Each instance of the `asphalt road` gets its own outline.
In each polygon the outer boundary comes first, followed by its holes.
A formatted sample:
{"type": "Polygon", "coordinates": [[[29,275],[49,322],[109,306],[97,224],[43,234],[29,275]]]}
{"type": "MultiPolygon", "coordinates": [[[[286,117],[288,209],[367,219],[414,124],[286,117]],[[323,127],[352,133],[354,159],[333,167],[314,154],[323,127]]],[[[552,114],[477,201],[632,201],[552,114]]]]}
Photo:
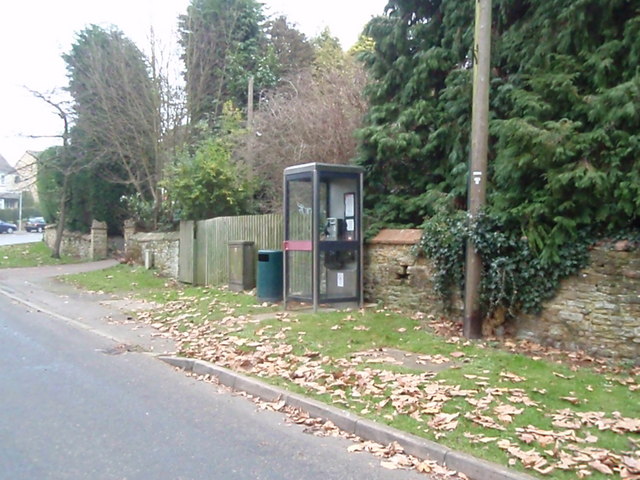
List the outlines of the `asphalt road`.
{"type": "Polygon", "coordinates": [[[0,294],[0,478],[23,479],[159,480],[204,479],[323,479],[428,479],[423,475],[411,472],[385,470],[379,466],[379,460],[365,453],[348,453],[346,449],[351,443],[342,439],[316,437],[303,433],[301,427],[288,424],[282,415],[258,410],[249,400],[223,392],[213,385],[190,378],[147,354],[130,352],[113,355],[115,343],[105,337],[13,302],[0,294]]]}
{"type": "Polygon", "coordinates": [[[9,245],[28,243],[33,243],[37,242],[42,241],[43,237],[43,233],[30,233],[21,231],[10,234],[0,234],[0,246],[9,245]]]}

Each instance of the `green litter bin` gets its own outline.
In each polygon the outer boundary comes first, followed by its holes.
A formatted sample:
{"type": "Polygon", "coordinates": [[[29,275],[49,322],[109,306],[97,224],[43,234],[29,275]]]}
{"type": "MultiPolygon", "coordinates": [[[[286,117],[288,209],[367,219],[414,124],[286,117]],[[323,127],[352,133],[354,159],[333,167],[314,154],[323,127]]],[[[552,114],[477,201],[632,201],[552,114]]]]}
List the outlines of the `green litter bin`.
{"type": "Polygon", "coordinates": [[[275,302],[281,301],[283,297],[283,252],[280,250],[258,250],[258,257],[257,280],[257,298],[260,301],[275,302]]]}

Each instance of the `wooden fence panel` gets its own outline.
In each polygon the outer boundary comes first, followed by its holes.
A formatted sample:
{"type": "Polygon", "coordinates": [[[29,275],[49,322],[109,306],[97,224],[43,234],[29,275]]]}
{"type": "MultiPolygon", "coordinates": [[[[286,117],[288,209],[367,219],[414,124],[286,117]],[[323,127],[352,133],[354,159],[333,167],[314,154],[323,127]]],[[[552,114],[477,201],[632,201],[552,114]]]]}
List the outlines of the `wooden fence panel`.
{"type": "Polygon", "coordinates": [[[182,221],[180,224],[180,239],[178,273],[178,280],[185,283],[194,283],[194,260],[196,255],[194,237],[195,222],[191,221],[182,221]]]}
{"type": "Polygon", "coordinates": [[[257,261],[257,251],[265,249],[281,249],[283,238],[283,222],[281,214],[270,214],[268,215],[228,217],[220,217],[196,222],[195,246],[194,251],[196,252],[194,282],[198,284],[216,286],[228,283],[228,242],[241,240],[253,241],[255,245],[255,261],[257,261]]]}
{"type": "Polygon", "coordinates": [[[207,225],[206,221],[197,221],[196,224],[195,247],[195,253],[194,262],[195,268],[194,279],[194,283],[198,285],[206,285],[206,280],[207,264],[209,255],[208,248],[208,241],[209,233],[207,230],[208,225],[207,225]]]}

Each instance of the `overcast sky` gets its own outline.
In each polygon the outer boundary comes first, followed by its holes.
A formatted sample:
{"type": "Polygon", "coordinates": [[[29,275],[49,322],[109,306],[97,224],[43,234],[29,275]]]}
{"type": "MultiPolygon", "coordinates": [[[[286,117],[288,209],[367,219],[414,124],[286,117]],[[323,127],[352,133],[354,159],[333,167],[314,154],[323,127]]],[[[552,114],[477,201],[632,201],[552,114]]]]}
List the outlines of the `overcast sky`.
{"type": "MultiPolygon", "coordinates": [[[[58,135],[61,131],[61,122],[42,101],[34,98],[24,87],[43,92],[65,87],[66,75],[61,55],[69,51],[76,33],[92,23],[105,27],[114,25],[118,27],[142,49],[146,50],[152,25],[157,36],[162,38],[165,45],[175,42],[177,16],[185,12],[190,0],[12,0],[2,2],[0,14],[0,153],[13,165],[26,150],[41,150],[60,141],[54,139],[29,139],[27,135],[58,135]]],[[[264,0],[266,14],[283,14],[309,37],[316,35],[327,25],[340,40],[345,49],[355,42],[365,23],[374,15],[383,13],[387,0],[264,0]]]]}

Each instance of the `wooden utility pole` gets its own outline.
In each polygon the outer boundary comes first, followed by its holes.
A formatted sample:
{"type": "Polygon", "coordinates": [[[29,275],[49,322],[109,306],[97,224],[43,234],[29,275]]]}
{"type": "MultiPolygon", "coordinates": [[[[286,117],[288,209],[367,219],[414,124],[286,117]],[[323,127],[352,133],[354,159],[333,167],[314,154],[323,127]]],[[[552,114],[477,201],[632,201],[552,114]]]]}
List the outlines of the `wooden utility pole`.
{"type": "MultiPolygon", "coordinates": [[[[485,203],[486,197],[488,138],[489,89],[490,73],[491,19],[491,0],[476,0],[474,47],[472,122],[471,141],[471,151],[468,192],[468,214],[471,221],[475,219],[485,203]]],[[[482,276],[482,260],[470,238],[467,243],[466,260],[465,293],[465,307],[463,329],[463,333],[466,338],[482,338],[482,314],[480,306],[480,284],[482,276]]]]}
{"type": "Polygon", "coordinates": [[[248,89],[247,96],[248,94],[247,115],[247,129],[251,129],[253,122],[254,106],[253,108],[254,85],[254,75],[250,75],[248,83],[248,89]]]}

